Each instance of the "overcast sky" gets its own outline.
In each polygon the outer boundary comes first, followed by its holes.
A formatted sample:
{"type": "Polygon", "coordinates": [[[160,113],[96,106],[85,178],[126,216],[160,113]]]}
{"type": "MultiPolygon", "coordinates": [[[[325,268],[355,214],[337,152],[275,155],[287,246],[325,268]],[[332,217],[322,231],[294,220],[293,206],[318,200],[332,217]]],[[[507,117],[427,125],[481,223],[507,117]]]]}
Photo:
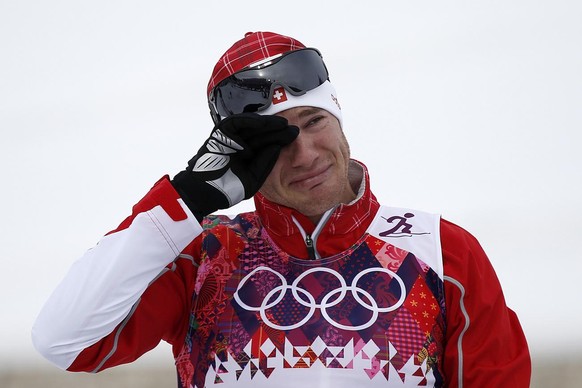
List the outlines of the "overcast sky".
{"type": "MultiPolygon", "coordinates": [[[[178,173],[197,150],[212,127],[204,91],[216,59],[247,31],[266,30],[287,34],[322,51],[343,108],[345,130],[354,158],[364,161],[370,169],[373,190],[383,203],[435,212],[469,230],[480,240],[496,269],[509,304],[519,315],[535,357],[579,351],[582,340],[582,305],[580,301],[582,192],[582,3],[574,0],[464,1],[291,1],[287,2],[193,1],[55,1],[1,0],[0,5],[0,168],[2,178],[0,254],[4,269],[0,273],[0,363],[4,366],[47,365],[32,349],[29,330],[41,306],[73,261],[128,215],[132,207],[161,175],[178,173]]],[[[247,202],[236,207],[247,210],[253,205],[247,202]]],[[[170,361],[169,350],[157,351],[170,361]]]]}

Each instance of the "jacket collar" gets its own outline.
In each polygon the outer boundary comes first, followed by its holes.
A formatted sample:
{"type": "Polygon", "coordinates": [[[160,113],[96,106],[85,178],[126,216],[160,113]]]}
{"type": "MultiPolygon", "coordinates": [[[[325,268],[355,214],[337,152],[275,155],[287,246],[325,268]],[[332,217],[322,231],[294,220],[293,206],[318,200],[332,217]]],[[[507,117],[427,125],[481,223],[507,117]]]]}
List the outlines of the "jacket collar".
{"type": "Polygon", "coordinates": [[[262,224],[273,241],[278,247],[292,256],[305,259],[309,257],[305,241],[305,236],[317,233],[314,239],[315,247],[319,257],[328,257],[342,252],[357,242],[364,234],[374,217],[379,207],[378,203],[370,188],[368,171],[365,165],[352,159],[350,165],[350,174],[362,176],[357,198],[349,204],[339,204],[320,221],[320,225],[315,225],[305,216],[294,209],[283,206],[270,201],[258,192],[254,197],[256,210],[262,224]]]}

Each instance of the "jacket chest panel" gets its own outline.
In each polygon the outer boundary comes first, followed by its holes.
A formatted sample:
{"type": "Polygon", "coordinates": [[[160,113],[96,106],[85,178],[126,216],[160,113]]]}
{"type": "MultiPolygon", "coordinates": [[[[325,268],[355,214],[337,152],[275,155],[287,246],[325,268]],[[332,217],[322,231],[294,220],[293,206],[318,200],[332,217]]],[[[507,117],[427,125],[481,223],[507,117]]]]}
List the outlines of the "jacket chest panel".
{"type": "Polygon", "coordinates": [[[358,245],[338,256],[318,261],[300,261],[282,254],[257,232],[236,249],[224,246],[211,249],[199,270],[198,293],[192,317],[196,327],[188,337],[190,365],[195,365],[193,380],[195,386],[213,385],[234,386],[244,380],[255,383],[264,380],[270,384],[285,376],[310,374],[312,379],[329,369],[342,370],[336,376],[349,375],[352,382],[365,383],[382,379],[386,381],[415,381],[419,384],[440,380],[439,364],[444,328],[444,303],[441,280],[430,267],[413,255],[382,240],[369,235],[358,245]]]}

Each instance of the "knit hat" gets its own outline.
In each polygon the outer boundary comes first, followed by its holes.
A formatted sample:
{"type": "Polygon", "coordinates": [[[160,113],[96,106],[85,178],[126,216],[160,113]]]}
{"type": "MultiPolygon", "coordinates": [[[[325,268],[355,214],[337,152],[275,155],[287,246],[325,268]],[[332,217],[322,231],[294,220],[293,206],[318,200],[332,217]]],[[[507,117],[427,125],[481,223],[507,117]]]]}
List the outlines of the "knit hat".
{"type": "MultiPolygon", "coordinates": [[[[215,66],[208,84],[207,91],[208,97],[216,85],[231,75],[256,63],[279,54],[306,48],[302,43],[293,38],[271,32],[247,32],[245,37],[232,45],[220,58],[215,66]]],[[[283,87],[274,89],[271,106],[256,113],[267,115],[272,115],[291,108],[301,106],[312,106],[326,110],[338,118],[341,126],[343,120],[335,89],[328,80],[321,85],[300,96],[295,96],[285,91],[283,87]]]]}

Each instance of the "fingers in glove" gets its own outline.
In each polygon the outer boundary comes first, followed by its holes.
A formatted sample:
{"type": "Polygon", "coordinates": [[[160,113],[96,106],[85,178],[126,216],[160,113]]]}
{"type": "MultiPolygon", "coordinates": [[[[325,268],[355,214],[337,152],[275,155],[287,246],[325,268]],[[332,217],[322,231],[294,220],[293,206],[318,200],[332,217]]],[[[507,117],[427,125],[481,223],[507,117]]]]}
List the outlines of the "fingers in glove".
{"type": "Polygon", "coordinates": [[[279,116],[269,115],[260,115],[256,113],[242,113],[229,116],[220,122],[217,126],[228,134],[236,136],[244,136],[248,129],[255,129],[256,131],[260,131],[272,129],[281,129],[288,125],[287,119],[279,116]]]}
{"type": "Polygon", "coordinates": [[[245,139],[246,142],[251,149],[256,152],[261,149],[268,146],[273,145],[277,145],[283,147],[287,145],[292,143],[297,137],[299,133],[299,128],[295,126],[288,126],[283,129],[274,131],[270,131],[265,133],[261,135],[254,136],[248,139],[245,139]]]}
{"type": "Polygon", "coordinates": [[[271,144],[276,144],[282,146],[289,144],[296,138],[299,132],[298,128],[293,126],[289,126],[287,120],[282,117],[270,115],[261,116],[255,113],[245,113],[236,115],[229,117],[219,124],[221,129],[226,135],[230,136],[236,141],[243,143],[255,151],[271,144]]]}

